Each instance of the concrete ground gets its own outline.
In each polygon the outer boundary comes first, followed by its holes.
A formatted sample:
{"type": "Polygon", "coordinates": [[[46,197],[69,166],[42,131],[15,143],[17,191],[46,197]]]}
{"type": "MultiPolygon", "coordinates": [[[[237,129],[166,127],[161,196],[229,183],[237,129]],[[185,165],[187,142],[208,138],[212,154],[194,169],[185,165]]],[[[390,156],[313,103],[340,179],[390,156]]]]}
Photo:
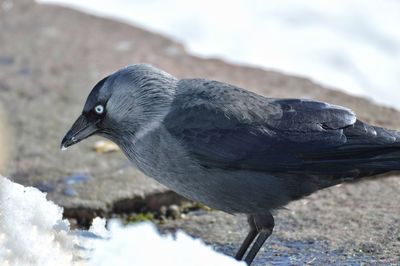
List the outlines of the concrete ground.
{"type": "MultiPolygon", "coordinates": [[[[80,112],[87,95],[95,83],[109,73],[127,64],[144,62],[153,64],[179,77],[204,77],[232,83],[270,97],[312,98],[351,107],[364,121],[400,130],[400,113],[393,109],[383,107],[366,100],[322,87],[306,79],[284,75],[276,72],[230,64],[216,59],[203,59],[189,55],[181,45],[162,36],[125,24],[85,14],[65,8],[47,5],[39,5],[29,0],[19,0],[0,7],[0,107],[3,111],[0,117],[0,169],[2,174],[26,185],[33,185],[48,193],[48,197],[64,207],[66,216],[76,218],[80,224],[87,224],[93,216],[100,215],[109,216],[117,212],[130,212],[144,209],[157,209],[161,206],[181,202],[182,198],[145,176],[129,165],[125,157],[119,152],[100,154],[93,151],[93,145],[98,139],[90,139],[61,154],[59,144],[63,135],[80,112]]],[[[400,265],[400,178],[391,177],[364,182],[338,186],[321,191],[307,198],[290,204],[286,209],[277,212],[275,232],[256,261],[256,265],[302,264],[379,265],[400,265]]],[[[172,230],[182,229],[205,240],[224,252],[232,255],[248,229],[244,218],[213,211],[198,210],[190,213],[183,219],[169,220],[161,227],[172,230]]]]}

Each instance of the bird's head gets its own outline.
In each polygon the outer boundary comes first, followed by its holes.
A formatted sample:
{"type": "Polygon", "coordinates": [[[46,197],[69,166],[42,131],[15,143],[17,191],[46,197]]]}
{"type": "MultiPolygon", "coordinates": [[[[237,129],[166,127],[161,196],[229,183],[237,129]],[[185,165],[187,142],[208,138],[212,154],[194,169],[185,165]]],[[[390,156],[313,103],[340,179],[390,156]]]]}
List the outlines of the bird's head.
{"type": "Polygon", "coordinates": [[[176,79],[172,76],[164,72],[149,65],[141,64],[136,64],[124,68],[106,77],[96,84],[90,93],[87,99],[81,114],[64,137],[61,144],[61,148],[64,149],[81,141],[95,134],[105,137],[119,144],[122,139],[128,137],[133,137],[139,132],[147,127],[151,124],[161,120],[169,108],[174,96],[176,84],[176,79]]]}

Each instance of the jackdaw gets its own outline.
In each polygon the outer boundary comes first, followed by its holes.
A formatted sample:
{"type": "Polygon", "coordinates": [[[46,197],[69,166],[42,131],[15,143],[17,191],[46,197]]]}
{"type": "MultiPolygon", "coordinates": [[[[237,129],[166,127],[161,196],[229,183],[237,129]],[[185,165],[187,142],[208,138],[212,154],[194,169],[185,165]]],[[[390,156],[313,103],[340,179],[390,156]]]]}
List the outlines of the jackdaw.
{"type": "Polygon", "coordinates": [[[318,190],[351,180],[378,175],[400,169],[400,132],[367,124],[359,120],[350,109],[322,102],[298,99],[280,99],[268,98],[229,84],[205,79],[179,79],[150,65],[134,64],[117,71],[98,82],[89,94],[82,113],[62,140],[61,147],[66,148],[94,134],[102,136],[116,143],[135,166],[148,176],[187,198],[229,213],[247,214],[250,230],[235,257],[240,261],[249,250],[244,260],[250,265],[260,248],[271,234],[274,227],[274,219],[271,212],[284,206],[291,201],[300,199],[318,190]]]}

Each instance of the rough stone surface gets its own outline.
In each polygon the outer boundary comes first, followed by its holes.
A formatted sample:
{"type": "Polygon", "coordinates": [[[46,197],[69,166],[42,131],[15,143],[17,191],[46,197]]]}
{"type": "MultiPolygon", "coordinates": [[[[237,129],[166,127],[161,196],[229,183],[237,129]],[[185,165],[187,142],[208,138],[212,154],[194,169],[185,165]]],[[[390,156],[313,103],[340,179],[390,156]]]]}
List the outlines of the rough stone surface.
{"type": "MultiPolygon", "coordinates": [[[[81,111],[85,98],[95,83],[110,72],[128,64],[142,62],[151,63],[179,77],[204,77],[232,83],[271,97],[293,97],[312,98],[350,107],[365,121],[392,128],[400,128],[400,113],[392,109],[375,105],[369,101],[324,88],[306,79],[284,75],[276,72],[229,64],[215,59],[202,59],[187,54],[181,45],[162,36],[121,23],[88,15],[62,7],[36,4],[28,0],[12,1],[13,5],[0,5],[0,102],[6,114],[8,135],[1,131],[1,138],[11,149],[7,152],[8,164],[2,173],[23,184],[35,185],[48,193],[49,198],[66,208],[67,215],[88,215],[87,210],[93,210],[93,215],[138,208],[142,204],[151,204],[155,208],[166,201],[177,202],[180,198],[128,165],[127,161],[121,153],[97,154],[92,148],[96,138],[90,139],[62,153],[58,150],[63,135],[81,111]]],[[[288,210],[279,211],[277,215],[277,226],[272,241],[271,250],[265,249],[258,264],[263,265],[265,261],[296,264],[306,262],[312,264],[340,262],[357,265],[365,261],[369,264],[397,264],[400,260],[399,248],[400,238],[400,178],[393,177],[327,189],[288,206],[288,210]]],[[[182,227],[195,235],[202,237],[227,253],[232,253],[244,236],[247,227],[240,218],[214,211],[209,213],[192,213],[185,219],[167,223],[168,228],[182,227]]]]}
{"type": "MultiPolygon", "coordinates": [[[[400,213],[399,209],[400,189],[398,177],[392,177],[375,181],[370,181],[349,185],[341,185],[320,191],[305,199],[290,203],[284,210],[280,210],[275,213],[275,222],[276,226],[273,234],[264,246],[256,260],[255,265],[355,265],[400,265],[400,213]]],[[[172,221],[162,226],[163,229],[174,231],[178,228],[183,230],[210,243],[217,249],[227,254],[234,255],[247,233],[248,228],[245,216],[235,216],[218,211],[207,212],[203,211],[188,214],[186,218],[172,221]]]]}

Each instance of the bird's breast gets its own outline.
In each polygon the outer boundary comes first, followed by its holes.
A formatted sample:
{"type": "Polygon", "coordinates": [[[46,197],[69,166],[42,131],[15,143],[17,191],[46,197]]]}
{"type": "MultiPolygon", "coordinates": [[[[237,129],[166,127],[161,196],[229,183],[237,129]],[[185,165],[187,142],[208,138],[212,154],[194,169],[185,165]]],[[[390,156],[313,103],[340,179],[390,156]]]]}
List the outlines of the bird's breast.
{"type": "Polygon", "coordinates": [[[281,179],[261,172],[239,171],[229,171],[222,169],[208,169],[200,166],[195,160],[184,148],[178,140],[174,138],[166,131],[159,129],[147,135],[135,143],[134,147],[135,151],[135,156],[129,156],[131,160],[143,173],[181,195],[189,199],[200,202],[213,208],[232,213],[236,212],[247,213],[254,213],[261,212],[286,203],[288,196],[281,179]],[[276,191],[280,191],[277,195],[276,191]]]}

